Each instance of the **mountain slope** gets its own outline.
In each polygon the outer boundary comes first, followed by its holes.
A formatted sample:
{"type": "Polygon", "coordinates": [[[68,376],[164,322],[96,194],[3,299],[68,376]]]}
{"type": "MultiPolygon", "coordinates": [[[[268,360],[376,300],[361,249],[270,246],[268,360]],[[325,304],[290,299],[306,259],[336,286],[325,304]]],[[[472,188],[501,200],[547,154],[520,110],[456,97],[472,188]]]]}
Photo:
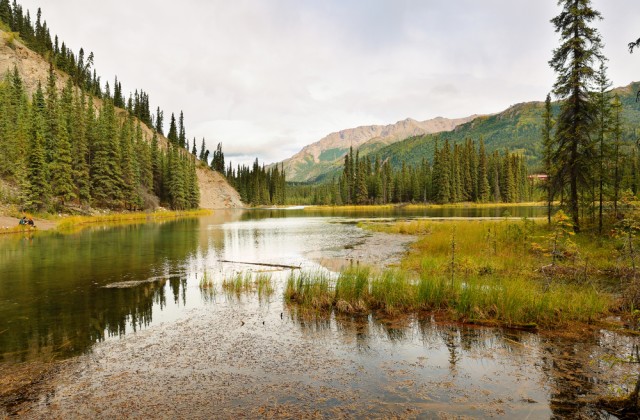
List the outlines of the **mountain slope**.
{"type": "MultiPolygon", "coordinates": [[[[4,76],[16,67],[29,97],[36,90],[38,83],[46,84],[50,68],[49,64],[42,56],[28,48],[6,31],[0,30],[0,84],[4,76]]],[[[200,167],[197,172],[198,183],[200,191],[200,208],[209,208],[238,207],[242,206],[238,193],[231,187],[223,176],[209,169],[200,167]]],[[[63,89],[69,77],[65,72],[56,71],[56,85],[59,91],[63,89]]],[[[149,142],[153,135],[153,131],[146,124],[141,124],[144,137],[149,142]]],[[[169,140],[165,137],[159,134],[159,143],[161,147],[166,148],[169,140]]],[[[116,109],[116,113],[124,120],[128,112],[122,109],[116,109]]],[[[95,98],[94,103],[97,108],[102,107],[102,100],[95,98]]]]}
{"type": "MultiPolygon", "coordinates": [[[[428,135],[412,137],[377,150],[376,153],[382,160],[389,159],[394,166],[400,166],[403,160],[410,165],[419,164],[423,158],[432,161],[434,146],[437,140],[440,148],[447,138],[451,144],[455,142],[460,143],[469,138],[475,140],[484,139],[487,152],[500,151],[507,149],[520,152],[527,157],[530,165],[534,167],[539,163],[542,156],[541,134],[543,125],[544,102],[529,102],[514,105],[500,113],[488,116],[481,116],[470,122],[460,125],[451,131],[428,135]]],[[[640,124],[640,104],[635,102],[636,93],[640,87],[640,83],[634,82],[627,86],[614,89],[611,94],[618,94],[623,106],[623,138],[627,141],[635,141],[635,130],[640,124]]],[[[556,115],[559,110],[559,103],[553,103],[553,111],[556,115]]]]}
{"type": "Polygon", "coordinates": [[[341,164],[345,153],[352,147],[357,149],[368,143],[370,152],[408,137],[425,134],[451,130],[460,124],[470,121],[477,116],[473,115],[469,117],[456,119],[449,119],[440,117],[425,121],[417,121],[409,118],[390,125],[381,125],[363,126],[339,131],[330,134],[318,141],[307,146],[290,158],[282,162],[287,175],[287,180],[301,182],[313,180],[341,164]]]}

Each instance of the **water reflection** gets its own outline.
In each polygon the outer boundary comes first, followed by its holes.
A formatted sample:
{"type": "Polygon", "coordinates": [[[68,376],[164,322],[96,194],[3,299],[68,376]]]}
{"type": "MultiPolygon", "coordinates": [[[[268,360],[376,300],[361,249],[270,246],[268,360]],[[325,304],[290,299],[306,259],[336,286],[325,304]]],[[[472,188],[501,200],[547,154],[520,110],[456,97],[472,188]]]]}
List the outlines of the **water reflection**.
{"type": "MultiPolygon", "coordinates": [[[[85,352],[95,343],[162,322],[175,320],[190,307],[215,311],[218,306],[247,307],[261,318],[290,323],[296,332],[318,344],[335,348],[365,371],[382,372],[365,386],[383,394],[388,392],[389,383],[395,383],[381,367],[390,362],[398,362],[415,383],[389,398],[395,401],[435,398],[449,404],[454,397],[439,384],[450,382],[462,388],[468,384],[486,384],[487,388],[513,391],[516,406],[521,401],[534,400],[546,405],[535,412],[562,417],[601,416],[582,402],[586,397],[600,394],[621,375],[601,376],[607,367],[597,363],[606,349],[629,346],[629,342],[598,332],[587,340],[574,341],[522,332],[439,324],[432,316],[414,316],[393,320],[376,316],[358,317],[312,312],[300,307],[283,305],[281,298],[287,271],[274,272],[274,298],[262,298],[256,293],[224,293],[221,287],[223,279],[248,270],[255,276],[272,268],[241,264],[247,262],[302,265],[303,269],[323,270],[310,256],[327,255],[361,241],[364,233],[352,224],[333,223],[343,217],[430,217],[427,209],[405,212],[395,209],[374,213],[342,212],[262,210],[254,212],[216,212],[212,217],[116,227],[102,227],[69,235],[0,238],[0,361],[7,363],[54,356],[66,357],[85,352]],[[217,288],[199,288],[204,272],[215,280],[217,288]],[[499,384],[491,376],[503,375],[499,384]]],[[[440,216],[462,215],[469,218],[472,209],[455,208],[440,216]]],[[[538,210],[510,208],[513,216],[534,215],[538,210]]],[[[502,215],[502,209],[487,209],[482,215],[502,215]]]]}
{"type": "Polygon", "coordinates": [[[446,218],[509,217],[543,217],[547,209],[543,206],[535,206],[475,207],[471,206],[467,207],[420,207],[416,206],[400,207],[389,206],[387,207],[359,207],[351,208],[313,207],[289,209],[260,209],[242,214],[241,220],[258,220],[280,218],[334,217],[347,218],[411,218],[416,217],[439,218],[446,218]]]}
{"type": "MultiPolygon", "coordinates": [[[[584,418],[607,419],[614,417],[593,405],[595,399],[610,392],[613,387],[623,386],[619,378],[636,377],[625,365],[615,367],[606,361],[612,353],[623,357],[630,352],[637,338],[623,336],[606,331],[594,331],[592,335],[579,339],[550,335],[541,336],[530,332],[450,324],[438,324],[430,316],[410,317],[394,322],[373,315],[357,317],[301,310],[295,307],[287,307],[289,319],[296,324],[303,334],[313,333],[316,340],[345,345],[345,357],[359,355],[370,369],[396,361],[407,365],[407,361],[418,360],[408,364],[413,375],[427,378],[440,377],[463,388],[475,389],[481,381],[483,390],[501,389],[510,394],[512,408],[522,406],[513,413],[535,412],[537,416],[557,418],[584,418]],[[531,404],[548,404],[548,410],[531,404]]],[[[389,377],[381,377],[381,384],[389,381],[389,377]]],[[[437,391],[429,390],[435,395],[437,391]]]]}
{"type": "Polygon", "coordinates": [[[164,278],[168,278],[176,303],[180,297],[185,301],[186,278],[175,273],[184,272],[184,261],[190,257],[197,248],[197,238],[192,232],[197,229],[199,220],[193,219],[159,223],[113,227],[102,227],[70,235],[38,235],[30,239],[12,238],[3,241],[0,247],[0,270],[2,274],[0,293],[0,361],[23,361],[42,353],[54,353],[66,357],[82,353],[95,342],[124,333],[129,328],[135,330],[151,323],[154,305],[166,306],[164,278]],[[128,288],[103,288],[108,284],[116,282],[145,280],[159,279],[128,288]]]}

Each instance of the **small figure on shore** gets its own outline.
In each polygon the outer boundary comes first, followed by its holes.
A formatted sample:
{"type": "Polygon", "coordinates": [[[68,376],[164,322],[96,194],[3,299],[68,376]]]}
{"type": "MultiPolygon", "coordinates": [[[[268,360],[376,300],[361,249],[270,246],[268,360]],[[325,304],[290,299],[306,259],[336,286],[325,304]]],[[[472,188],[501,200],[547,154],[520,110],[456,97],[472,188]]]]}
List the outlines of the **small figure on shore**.
{"type": "Polygon", "coordinates": [[[19,221],[19,225],[23,225],[30,226],[35,228],[35,225],[33,219],[29,217],[28,219],[27,216],[23,216],[19,221]]]}

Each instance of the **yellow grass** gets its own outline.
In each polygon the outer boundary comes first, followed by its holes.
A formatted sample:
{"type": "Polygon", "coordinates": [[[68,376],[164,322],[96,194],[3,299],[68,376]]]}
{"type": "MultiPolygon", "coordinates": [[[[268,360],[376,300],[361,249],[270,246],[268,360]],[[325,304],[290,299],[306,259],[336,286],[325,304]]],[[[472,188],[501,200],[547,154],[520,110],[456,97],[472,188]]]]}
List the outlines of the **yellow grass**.
{"type": "Polygon", "coordinates": [[[57,228],[60,231],[76,230],[91,224],[128,222],[143,223],[149,221],[192,217],[196,217],[211,214],[211,210],[201,209],[197,210],[181,211],[159,211],[147,213],[138,212],[126,213],[111,213],[102,215],[82,216],[73,216],[65,217],[58,223],[57,228]]]}

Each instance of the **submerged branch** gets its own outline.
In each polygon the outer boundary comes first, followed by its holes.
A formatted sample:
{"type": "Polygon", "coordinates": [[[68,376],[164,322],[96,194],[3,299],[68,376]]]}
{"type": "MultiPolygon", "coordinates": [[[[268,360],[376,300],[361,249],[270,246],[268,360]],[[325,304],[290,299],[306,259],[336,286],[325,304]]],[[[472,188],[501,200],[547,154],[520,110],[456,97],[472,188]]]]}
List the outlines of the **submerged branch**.
{"type": "Polygon", "coordinates": [[[274,267],[281,268],[296,269],[300,269],[301,267],[300,266],[296,266],[277,264],[266,263],[248,262],[235,261],[227,260],[219,260],[219,262],[226,263],[234,263],[239,264],[254,265],[261,266],[274,267]]]}

